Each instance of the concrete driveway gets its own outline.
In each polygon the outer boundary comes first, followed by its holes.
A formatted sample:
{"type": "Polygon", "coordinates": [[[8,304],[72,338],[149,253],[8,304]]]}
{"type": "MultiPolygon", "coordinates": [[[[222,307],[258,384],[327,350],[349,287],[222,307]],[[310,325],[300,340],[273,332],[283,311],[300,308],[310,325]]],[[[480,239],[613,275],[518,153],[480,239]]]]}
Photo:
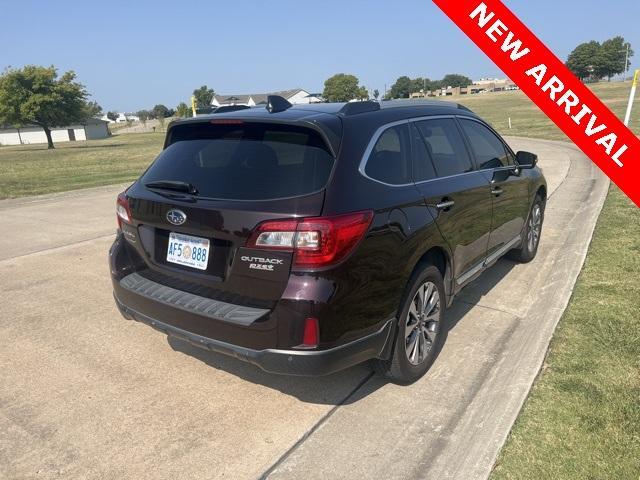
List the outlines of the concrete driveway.
{"type": "Polygon", "coordinates": [[[573,146],[557,142],[511,139],[514,148],[536,151],[549,182],[550,197],[538,259],[524,266],[503,260],[463,292],[447,315],[449,327],[446,346],[430,373],[409,388],[388,384],[363,365],[325,378],[296,378],[271,375],[233,359],[200,350],[176,340],[169,340],[149,327],[122,319],[112,301],[106,256],[115,228],[114,198],[123,187],[108,187],[57,195],[0,202],[3,226],[0,238],[0,339],[0,478],[200,479],[309,478],[486,478],[542,362],[549,340],[567,302],[584,259],[592,231],[608,187],[608,180],[573,146]]]}

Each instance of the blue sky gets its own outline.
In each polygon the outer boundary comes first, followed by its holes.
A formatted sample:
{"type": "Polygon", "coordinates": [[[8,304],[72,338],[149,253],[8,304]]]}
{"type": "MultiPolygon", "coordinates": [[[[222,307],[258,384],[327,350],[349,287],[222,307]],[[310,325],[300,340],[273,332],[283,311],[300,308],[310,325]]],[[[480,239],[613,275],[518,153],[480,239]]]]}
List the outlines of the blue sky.
{"type": "MultiPolygon", "coordinates": [[[[286,0],[182,1],[144,0],[73,1],[1,0],[2,24],[0,31],[0,68],[30,64],[55,65],[61,70],[73,69],[95,99],[107,110],[133,111],[160,103],[173,107],[181,101],[187,101],[195,87],[206,84],[222,94],[260,92],[300,87],[320,92],[325,79],[337,72],[354,73],[368,88],[382,91],[401,75],[441,78],[445,73],[462,73],[474,78],[500,75],[499,71],[430,0],[363,1],[333,0],[319,2],[286,0]]],[[[633,67],[640,68],[640,0],[507,0],[507,5],[562,59],[579,43],[593,39],[600,41],[621,34],[636,48],[633,67]]]]}

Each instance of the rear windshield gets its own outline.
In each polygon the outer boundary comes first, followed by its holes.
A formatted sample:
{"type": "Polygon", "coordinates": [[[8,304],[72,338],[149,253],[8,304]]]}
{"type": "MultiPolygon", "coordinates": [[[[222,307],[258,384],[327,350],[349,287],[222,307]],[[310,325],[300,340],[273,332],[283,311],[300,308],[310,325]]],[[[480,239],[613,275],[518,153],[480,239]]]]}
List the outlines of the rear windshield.
{"type": "Polygon", "coordinates": [[[227,124],[206,124],[177,125],[171,130],[168,147],[162,152],[141,179],[143,184],[158,181],[178,181],[190,183],[198,190],[200,196],[224,199],[261,200],[305,195],[325,188],[334,160],[319,134],[313,130],[289,125],[249,123],[227,124]]]}

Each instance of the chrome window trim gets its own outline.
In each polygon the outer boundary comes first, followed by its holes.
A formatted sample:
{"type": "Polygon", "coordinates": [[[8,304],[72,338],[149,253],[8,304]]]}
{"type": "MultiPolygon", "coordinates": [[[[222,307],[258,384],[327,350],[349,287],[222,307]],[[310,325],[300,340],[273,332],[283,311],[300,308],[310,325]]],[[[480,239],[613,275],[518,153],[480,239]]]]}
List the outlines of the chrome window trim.
{"type": "Polygon", "coordinates": [[[369,142],[361,160],[358,169],[361,175],[370,180],[387,186],[396,187],[405,187],[414,185],[414,183],[396,184],[392,184],[373,178],[366,174],[365,169],[366,169],[366,165],[373,149],[381,136],[385,131],[398,125],[409,124],[409,119],[403,119],[405,120],[396,121],[382,125],[375,131],[369,142]]]}
{"type": "MultiPolygon", "coordinates": [[[[421,181],[402,184],[392,184],[373,178],[366,174],[365,169],[370,155],[381,135],[388,129],[398,125],[414,123],[427,120],[448,119],[457,119],[459,118],[470,119],[484,125],[486,125],[482,120],[462,115],[457,115],[449,114],[447,115],[436,115],[416,117],[392,122],[382,125],[375,131],[370,140],[364,153],[359,165],[358,170],[362,176],[374,182],[391,187],[403,187],[419,185],[436,181],[485,172],[495,171],[498,170],[494,168],[484,169],[475,169],[469,172],[465,172],[458,174],[440,177],[421,181]]],[[[500,167],[504,169],[509,169],[509,167],[500,167]]]]}

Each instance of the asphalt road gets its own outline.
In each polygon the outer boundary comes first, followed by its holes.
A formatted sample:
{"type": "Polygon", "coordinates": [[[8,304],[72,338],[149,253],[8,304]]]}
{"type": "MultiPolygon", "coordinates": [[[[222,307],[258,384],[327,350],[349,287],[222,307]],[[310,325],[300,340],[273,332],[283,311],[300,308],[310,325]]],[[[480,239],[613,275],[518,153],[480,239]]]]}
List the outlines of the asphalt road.
{"type": "Polygon", "coordinates": [[[3,226],[0,238],[0,339],[0,478],[164,479],[345,478],[486,478],[542,362],[550,337],[570,295],[608,187],[607,179],[573,146],[557,142],[511,139],[514,148],[536,151],[549,183],[550,198],[538,259],[526,266],[503,260],[463,292],[447,315],[449,326],[446,346],[429,374],[409,388],[386,383],[363,365],[325,378],[301,378],[270,375],[244,363],[170,339],[144,325],[122,319],[113,304],[106,257],[115,230],[114,197],[123,187],[107,187],[63,194],[0,202],[3,226]]]}

